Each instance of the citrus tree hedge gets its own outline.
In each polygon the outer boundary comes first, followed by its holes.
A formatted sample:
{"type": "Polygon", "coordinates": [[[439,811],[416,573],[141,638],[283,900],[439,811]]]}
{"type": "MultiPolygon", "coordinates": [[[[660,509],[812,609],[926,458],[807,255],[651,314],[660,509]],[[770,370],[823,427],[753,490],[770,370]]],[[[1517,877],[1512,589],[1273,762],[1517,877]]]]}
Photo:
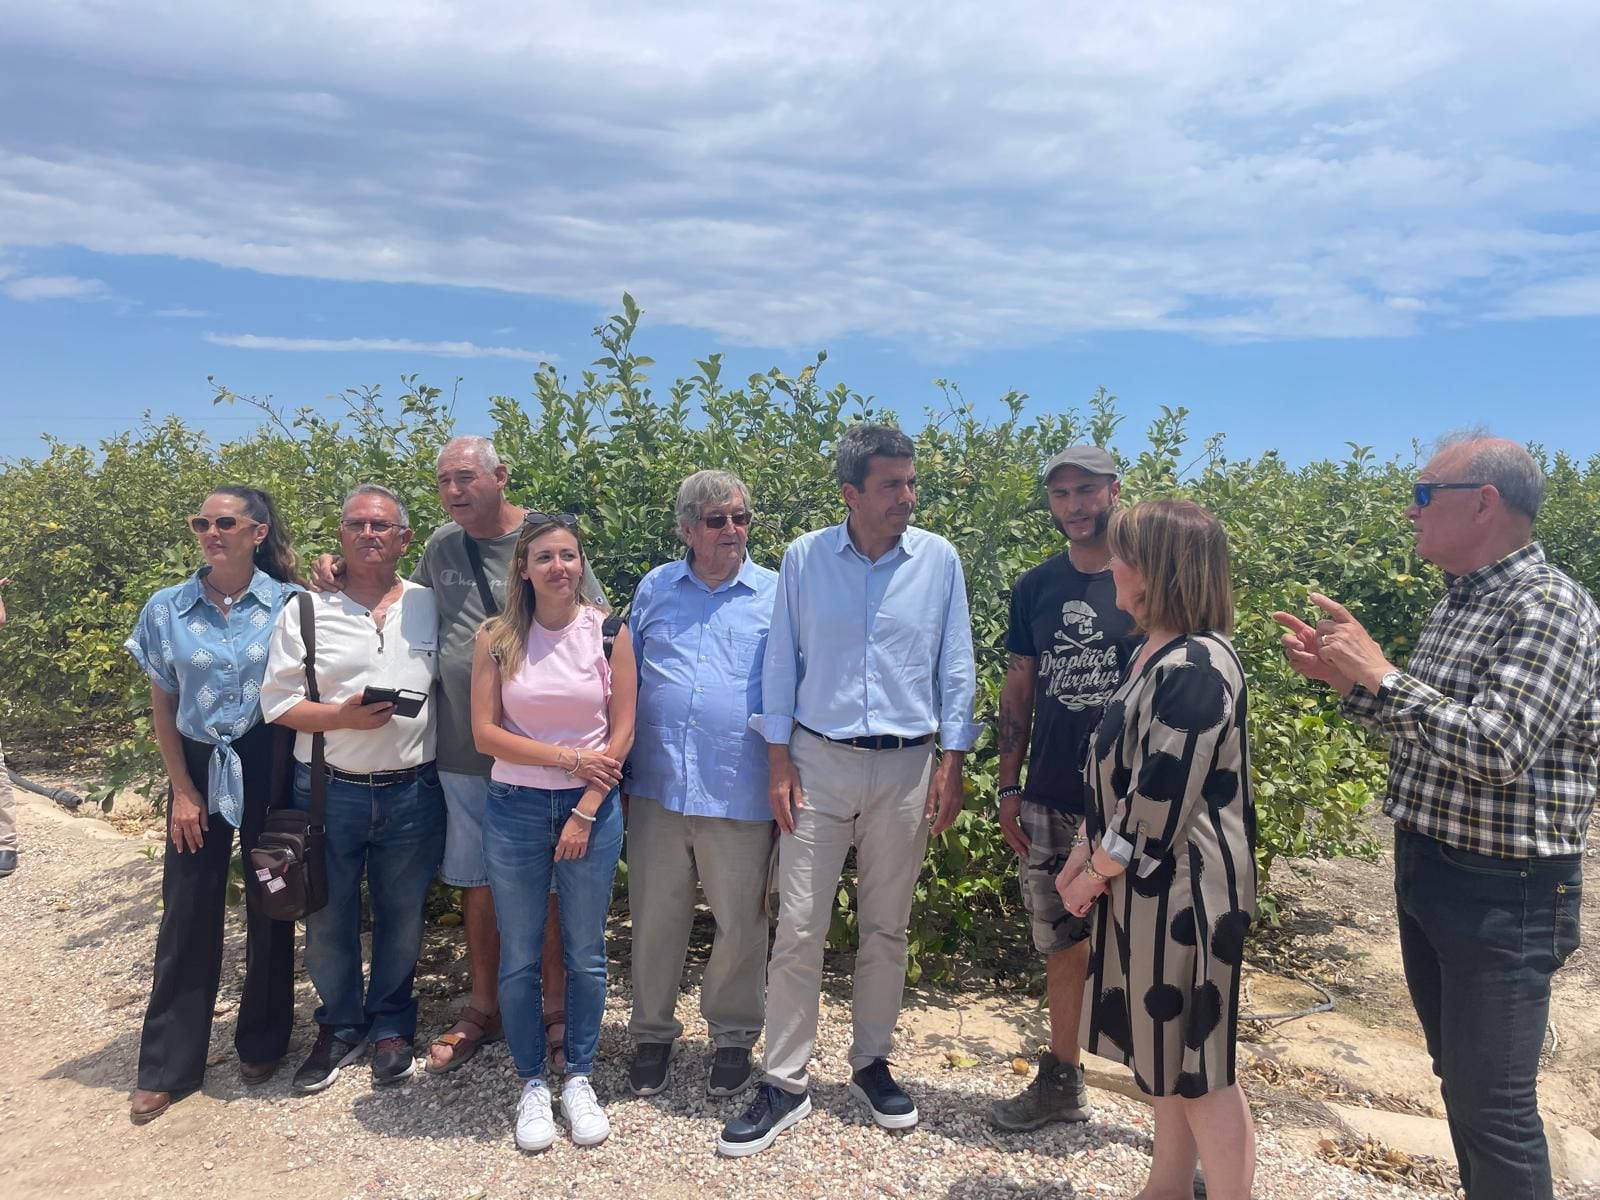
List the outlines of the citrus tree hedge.
{"type": "MultiPolygon", "coordinates": [[[[1252,742],[1264,869],[1278,857],[1368,852],[1359,816],[1382,783],[1382,748],[1335,717],[1326,695],[1301,685],[1283,664],[1270,611],[1304,608],[1308,588],[1340,597],[1401,658],[1442,585],[1436,570],[1416,559],[1404,511],[1417,458],[1381,460],[1355,442],[1338,448],[1341,457],[1294,468],[1273,452],[1233,461],[1220,434],[1198,443],[1187,433],[1184,409],[1164,410],[1140,439],[1124,439],[1114,399],[1102,391],[1078,408],[1025,420],[1023,395],[1001,397],[997,420],[980,417],[954,387],[942,384],[945,403],[925,413],[915,433],[920,487],[917,522],[950,538],[965,562],[979,666],[978,719],[993,724],[1003,666],[1008,587],[1021,572],[1064,545],[1049,523],[1037,472],[1054,449],[1083,440],[1111,447],[1125,466],[1125,499],[1184,493],[1213,509],[1230,530],[1239,608],[1238,645],[1252,683],[1252,742]]],[[[339,501],[352,486],[372,480],[401,492],[421,533],[443,520],[431,478],[437,450],[457,427],[443,393],[410,377],[395,402],[370,389],[348,390],[338,419],[303,410],[293,415],[216,386],[217,403],[257,407],[262,423],[250,437],[218,445],[171,417],[88,448],[50,440],[42,457],[0,462],[0,574],[14,577],[1,656],[0,718],[9,743],[114,744],[98,797],[155,777],[146,685],[120,645],[148,594],[194,569],[194,545],[183,524],[212,485],[229,480],[263,486],[276,496],[303,556],[334,548],[339,501]]],[[[594,331],[601,355],[575,382],[541,366],[531,403],[495,396],[489,433],[510,467],[512,498],[529,506],[582,513],[594,565],[614,600],[625,600],[646,570],[678,554],[670,508],[678,481],[698,468],[728,467],[750,484],[758,510],[749,548],[756,559],[775,566],[792,537],[844,515],[831,467],[831,448],[847,425],[866,418],[916,424],[841,385],[821,386],[825,354],[792,376],[778,370],[730,382],[713,354],[664,388],[651,384],[652,361],[631,350],[640,310],[625,296],[622,312],[594,331]]],[[[914,975],[985,957],[995,939],[1016,944],[1014,862],[993,821],[997,750],[988,734],[969,758],[967,807],[952,830],[930,848],[911,931],[914,975]]],[[[1593,590],[1600,581],[1600,457],[1581,462],[1537,448],[1551,477],[1551,495],[1539,529],[1548,551],[1593,590]]],[[[851,884],[839,891],[835,935],[846,944],[854,934],[851,884]]]]}

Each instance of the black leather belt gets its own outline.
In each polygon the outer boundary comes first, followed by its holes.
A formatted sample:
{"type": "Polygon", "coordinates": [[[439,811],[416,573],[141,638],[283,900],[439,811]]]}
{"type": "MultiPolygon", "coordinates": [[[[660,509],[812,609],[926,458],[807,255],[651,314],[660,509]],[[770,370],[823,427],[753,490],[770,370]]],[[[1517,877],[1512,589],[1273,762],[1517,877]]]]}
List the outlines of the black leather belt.
{"type": "Polygon", "coordinates": [[[340,781],[358,785],[374,787],[390,786],[415,780],[420,769],[416,767],[367,773],[360,773],[345,771],[327,764],[324,769],[329,777],[340,781]]]}
{"type": "Polygon", "coordinates": [[[846,738],[838,738],[830,737],[801,724],[801,729],[827,742],[868,750],[888,750],[913,747],[927,743],[933,738],[931,733],[913,737],[904,737],[897,735],[871,735],[846,738]]]}

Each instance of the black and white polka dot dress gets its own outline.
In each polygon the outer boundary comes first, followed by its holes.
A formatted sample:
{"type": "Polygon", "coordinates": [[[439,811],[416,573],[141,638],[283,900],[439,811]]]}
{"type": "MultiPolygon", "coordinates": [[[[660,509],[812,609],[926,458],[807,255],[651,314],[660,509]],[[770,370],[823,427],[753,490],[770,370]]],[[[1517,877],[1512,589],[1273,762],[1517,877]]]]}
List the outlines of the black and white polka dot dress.
{"type": "Polygon", "coordinates": [[[1091,1053],[1132,1066],[1138,1085],[1149,1094],[1194,1097],[1234,1083],[1242,950],[1255,905],[1255,817],[1249,781],[1244,674],[1230,643],[1218,634],[1195,633],[1163,646],[1111,696],[1091,743],[1085,771],[1093,799],[1085,819],[1091,845],[1132,851],[1129,866],[1091,913],[1093,934],[1083,1022],[1083,1046],[1091,1053]]]}

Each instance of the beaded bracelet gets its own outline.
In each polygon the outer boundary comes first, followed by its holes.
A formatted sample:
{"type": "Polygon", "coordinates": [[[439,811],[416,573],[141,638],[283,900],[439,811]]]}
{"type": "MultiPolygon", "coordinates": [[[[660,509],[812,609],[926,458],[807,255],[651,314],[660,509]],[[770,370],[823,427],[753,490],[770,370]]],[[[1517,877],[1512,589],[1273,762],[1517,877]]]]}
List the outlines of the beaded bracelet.
{"type": "Polygon", "coordinates": [[[1019,797],[1024,794],[1024,790],[1021,786],[1015,785],[999,789],[998,794],[998,799],[1004,799],[1014,797],[1019,797]]]}

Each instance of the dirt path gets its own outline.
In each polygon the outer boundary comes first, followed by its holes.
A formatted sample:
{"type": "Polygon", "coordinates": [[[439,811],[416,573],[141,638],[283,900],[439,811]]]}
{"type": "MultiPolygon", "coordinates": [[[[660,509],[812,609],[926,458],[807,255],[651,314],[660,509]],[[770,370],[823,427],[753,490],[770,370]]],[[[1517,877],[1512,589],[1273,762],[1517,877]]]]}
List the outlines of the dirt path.
{"type": "MultiPolygon", "coordinates": [[[[1053,1197],[1130,1195],[1148,1167],[1149,1114],[1120,1070],[1092,1063],[1096,1119],[1088,1125],[997,1139],[982,1118],[989,1101],[1020,1086],[1010,1060],[1041,1042],[1044,1016],[1025,994],[912,992],[896,1056],[925,1116],[916,1132],[890,1137],[872,1127],[843,1093],[848,1025],[843,978],[834,972],[817,1051],[816,1115],[755,1159],[729,1163],[710,1153],[715,1130],[735,1106],[703,1094],[704,1042],[691,1036],[672,1089],[646,1102],[628,1097],[621,1082],[626,1060],[626,963],[615,961],[597,1084],[616,1131],[607,1146],[582,1152],[563,1142],[538,1159],[517,1153],[508,1134],[518,1088],[503,1046],[490,1046],[467,1071],[375,1093],[359,1067],[317,1098],[294,1097],[284,1072],[265,1087],[246,1091],[235,1071],[230,1040],[240,965],[238,921],[233,920],[206,1087],[149,1127],[133,1128],[126,1116],[159,903],[159,846],[154,831],[67,814],[33,797],[21,801],[22,867],[0,885],[0,1035],[8,1049],[0,1074],[0,1195],[7,1197],[323,1197],[696,1196],[818,1196],[1053,1197]]],[[[1326,1111],[1334,1091],[1414,1099],[1414,1113],[1431,1090],[1425,1077],[1406,1082],[1372,1070],[1395,1061],[1394,1045],[1419,1054],[1382,925],[1381,868],[1343,863],[1315,865],[1302,922],[1346,966],[1337,1015],[1292,1024],[1252,1048],[1252,1059],[1281,1064],[1269,1078],[1258,1065],[1245,1067],[1263,1126],[1259,1195],[1277,1200],[1417,1195],[1320,1160],[1316,1142],[1339,1128],[1326,1111]],[[1317,1076],[1308,1063],[1317,1053],[1339,1069],[1317,1076]]],[[[1593,1125],[1593,1020],[1579,1000],[1594,967],[1584,960],[1561,981],[1550,1103],[1564,1121],[1593,1125]]],[[[465,972],[458,929],[431,929],[419,978],[424,1031],[438,1030],[458,1004],[465,972]]],[[[304,1053],[314,998],[302,980],[291,1065],[304,1053]]],[[[696,1030],[695,992],[688,989],[679,1014],[696,1030]]],[[[618,918],[612,945],[626,947],[625,920],[618,918]]],[[[1282,985],[1258,974],[1265,995],[1282,985]]]]}

